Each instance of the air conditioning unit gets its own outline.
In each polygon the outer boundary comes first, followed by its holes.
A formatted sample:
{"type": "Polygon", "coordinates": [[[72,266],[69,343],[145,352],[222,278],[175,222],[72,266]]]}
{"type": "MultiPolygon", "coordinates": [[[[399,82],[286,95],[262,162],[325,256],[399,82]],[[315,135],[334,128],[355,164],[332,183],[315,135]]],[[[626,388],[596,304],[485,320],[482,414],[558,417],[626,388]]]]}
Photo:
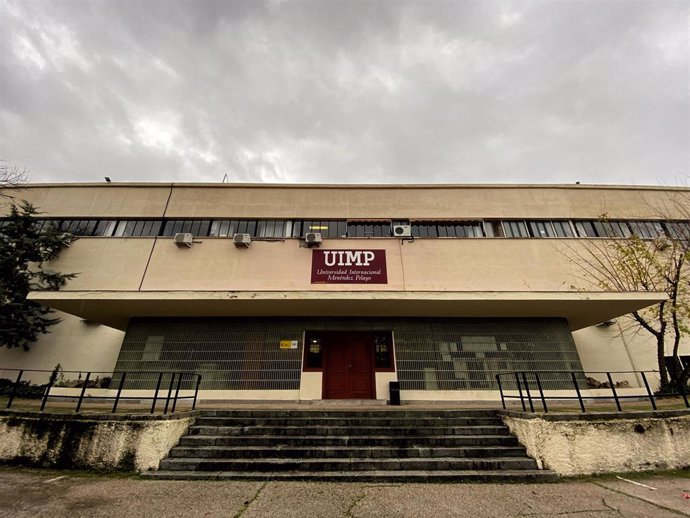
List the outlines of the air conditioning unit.
{"type": "Polygon", "coordinates": [[[412,232],[411,225],[404,224],[402,225],[393,225],[393,237],[412,237],[412,232]]]}
{"type": "Polygon", "coordinates": [[[664,237],[660,236],[654,240],[653,243],[654,248],[658,251],[663,251],[667,249],[671,246],[670,242],[664,237]]]}
{"type": "Polygon", "coordinates": [[[179,247],[191,247],[193,242],[193,235],[190,233],[176,233],[174,236],[174,243],[179,247]]]}
{"type": "Polygon", "coordinates": [[[323,242],[322,238],[322,234],[317,232],[313,233],[314,232],[310,232],[305,234],[305,241],[308,246],[317,246],[323,242]]]}
{"type": "Polygon", "coordinates": [[[233,236],[233,242],[236,247],[243,247],[248,248],[251,242],[251,235],[247,233],[234,233],[233,236]]]}

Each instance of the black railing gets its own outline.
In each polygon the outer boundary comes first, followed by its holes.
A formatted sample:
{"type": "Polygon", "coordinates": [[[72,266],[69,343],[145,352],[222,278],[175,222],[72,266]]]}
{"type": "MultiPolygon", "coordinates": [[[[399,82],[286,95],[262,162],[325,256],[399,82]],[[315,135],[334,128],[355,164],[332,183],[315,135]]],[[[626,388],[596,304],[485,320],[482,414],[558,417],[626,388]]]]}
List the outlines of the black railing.
{"type": "Polygon", "coordinates": [[[63,400],[76,400],[75,413],[79,413],[85,400],[91,402],[101,400],[112,401],[112,413],[116,412],[121,401],[151,401],[150,414],[156,413],[157,405],[163,407],[162,413],[175,412],[179,401],[192,401],[191,409],[195,410],[202,377],[199,373],[187,372],[161,371],[117,371],[113,372],[22,369],[3,369],[0,372],[17,374],[10,380],[5,380],[3,390],[8,396],[6,408],[10,409],[17,398],[40,399],[40,411],[44,411],[48,402],[52,398],[63,400]],[[51,393],[55,388],[81,389],[78,395],[66,393],[51,393]],[[27,377],[48,379],[47,383],[33,386],[27,377]],[[145,395],[123,395],[124,390],[137,390],[145,395]],[[102,390],[115,391],[115,394],[94,394],[93,390],[102,390]],[[77,375],[77,380],[64,378],[69,374],[77,375]],[[181,391],[194,393],[181,396],[181,391]],[[155,379],[155,389],[149,388],[155,379]]]}
{"type": "MultiPolygon", "coordinates": [[[[503,408],[507,410],[506,401],[519,400],[523,411],[535,412],[535,408],[541,405],[543,412],[548,413],[547,401],[577,401],[582,412],[588,412],[584,401],[613,400],[618,411],[622,411],[621,400],[644,398],[648,400],[652,409],[657,410],[657,402],[660,396],[654,394],[650,387],[648,375],[658,375],[658,371],[522,371],[513,371],[496,374],[496,379],[499,389],[503,408]],[[639,375],[644,387],[646,395],[634,394],[620,394],[616,389],[629,388],[629,382],[625,380],[614,382],[613,375],[639,375]],[[551,395],[545,392],[543,385],[557,378],[561,383],[567,380],[572,384],[575,395],[551,395]],[[597,389],[611,390],[611,394],[598,395],[590,394],[583,396],[582,389],[588,390],[597,389]],[[605,375],[607,381],[600,382],[590,376],[595,375],[605,375]],[[507,390],[515,390],[518,394],[506,394],[507,390]]],[[[682,398],[686,407],[690,408],[687,390],[680,386],[679,394],[682,398]]],[[[558,390],[569,390],[563,387],[558,390]]],[[[664,398],[670,394],[663,394],[664,398]]]]}

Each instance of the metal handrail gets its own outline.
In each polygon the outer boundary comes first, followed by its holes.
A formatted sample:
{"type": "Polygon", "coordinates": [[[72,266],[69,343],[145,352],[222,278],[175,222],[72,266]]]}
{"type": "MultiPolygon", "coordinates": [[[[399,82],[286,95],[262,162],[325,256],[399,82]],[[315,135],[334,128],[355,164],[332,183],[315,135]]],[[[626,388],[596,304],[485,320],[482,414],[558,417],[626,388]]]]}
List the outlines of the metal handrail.
{"type": "MultiPolygon", "coordinates": [[[[121,400],[152,400],[150,414],[155,413],[158,401],[166,401],[162,414],[167,414],[169,407],[171,414],[175,412],[179,400],[192,400],[192,410],[196,409],[197,400],[202,378],[200,374],[194,372],[172,371],[79,371],[32,369],[14,369],[0,368],[1,371],[17,372],[17,376],[10,390],[6,409],[10,409],[19,392],[22,379],[26,373],[50,373],[49,381],[45,386],[41,399],[40,412],[44,411],[49,399],[54,398],[77,400],[75,413],[79,413],[85,397],[89,400],[113,400],[112,414],[116,412],[121,400]],[[128,374],[149,374],[158,375],[156,387],[151,396],[123,396],[122,393],[124,389],[128,374]],[[79,374],[79,379],[86,372],[86,377],[73,388],[81,388],[79,395],[59,394],[50,394],[51,389],[56,388],[58,372],[79,374]],[[112,379],[119,378],[116,395],[106,395],[102,396],[86,394],[87,389],[97,389],[98,387],[88,385],[94,374],[99,375],[106,374],[112,379]],[[185,378],[194,385],[194,395],[180,396],[180,391],[185,378]],[[170,376],[169,389],[167,395],[160,396],[161,386],[166,376],[170,376]]],[[[151,390],[149,389],[134,389],[138,390],[151,390]]]]}
{"type": "MultiPolygon", "coordinates": [[[[519,400],[524,412],[529,404],[530,412],[535,413],[535,399],[530,390],[530,383],[533,379],[539,394],[539,398],[544,412],[548,414],[547,400],[577,400],[582,412],[586,413],[585,399],[592,400],[614,400],[618,411],[622,412],[621,400],[630,399],[639,399],[640,395],[623,395],[618,393],[611,374],[639,374],[643,381],[647,396],[654,411],[658,410],[656,402],[658,398],[652,391],[646,374],[659,374],[656,370],[644,371],[577,371],[545,370],[543,371],[518,371],[502,372],[495,375],[496,381],[500,392],[503,409],[507,409],[506,400],[519,400]],[[566,374],[572,382],[576,396],[550,396],[544,392],[542,382],[544,374],[566,374]],[[611,395],[588,395],[583,397],[578,381],[578,375],[596,375],[605,374],[608,381],[607,386],[597,387],[611,390],[611,395]],[[514,395],[506,393],[505,380],[515,381],[518,394],[514,395]]],[[[687,408],[690,408],[690,403],[685,387],[679,387],[679,391],[687,408]]]]}

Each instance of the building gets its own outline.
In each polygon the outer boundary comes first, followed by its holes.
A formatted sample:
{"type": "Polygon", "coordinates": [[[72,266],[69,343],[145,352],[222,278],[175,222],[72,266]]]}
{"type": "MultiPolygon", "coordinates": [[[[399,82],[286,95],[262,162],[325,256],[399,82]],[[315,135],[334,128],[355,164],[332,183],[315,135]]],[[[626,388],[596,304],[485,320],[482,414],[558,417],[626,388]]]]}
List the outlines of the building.
{"type": "MultiPolygon", "coordinates": [[[[656,207],[671,207],[670,198],[690,195],[689,189],[658,187],[567,185],[286,185],[109,183],[105,184],[35,184],[22,187],[19,195],[43,211],[42,219],[80,237],[50,267],[79,275],[59,292],[33,292],[30,297],[63,313],[64,322],[26,351],[0,350],[0,368],[52,369],[58,362],[65,370],[126,371],[186,370],[203,373],[202,399],[255,400],[389,399],[389,381],[400,381],[403,401],[498,399],[495,374],[506,370],[583,371],[630,371],[656,369],[656,346],[644,337],[621,333],[623,314],[658,303],[663,293],[599,292],[567,254],[588,241],[636,233],[646,240],[689,226],[683,214],[671,212],[661,219],[656,207]]],[[[553,373],[544,377],[545,390],[570,389],[566,375],[553,373]]],[[[632,391],[642,386],[636,374],[620,374],[632,391]]],[[[681,356],[690,356],[690,344],[683,343],[681,356]]],[[[147,388],[152,381],[141,376],[139,388],[147,388]]]]}

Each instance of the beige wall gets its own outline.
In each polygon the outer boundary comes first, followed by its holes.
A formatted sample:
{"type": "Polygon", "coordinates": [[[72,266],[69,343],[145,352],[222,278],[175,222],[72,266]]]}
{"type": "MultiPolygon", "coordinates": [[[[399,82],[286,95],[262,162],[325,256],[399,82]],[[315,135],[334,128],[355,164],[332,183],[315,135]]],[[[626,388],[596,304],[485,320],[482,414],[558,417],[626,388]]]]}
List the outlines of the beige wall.
{"type": "MultiPolygon", "coordinates": [[[[141,289],[145,291],[197,290],[204,291],[325,291],[333,291],[334,284],[311,284],[311,250],[300,247],[297,239],[273,242],[255,241],[246,249],[234,247],[230,238],[200,238],[192,248],[179,248],[168,238],[80,238],[50,266],[64,272],[75,272],[79,274],[63,290],[88,291],[114,290],[135,291],[141,289]]],[[[323,249],[385,249],[387,259],[388,284],[374,286],[379,291],[570,291],[580,271],[564,256],[563,239],[418,239],[412,242],[395,239],[350,239],[324,240],[323,249]]],[[[372,291],[372,285],[349,284],[336,287],[341,291],[372,291]]]]}
{"type": "Polygon", "coordinates": [[[286,188],[266,186],[259,188],[235,186],[224,189],[216,186],[201,187],[179,186],[173,190],[168,216],[208,216],[301,217],[366,218],[407,217],[411,218],[544,217],[596,217],[607,211],[618,217],[641,217],[647,205],[656,205],[667,200],[669,191],[580,187],[567,186],[561,187],[468,186],[382,187],[296,187],[286,188]]]}
{"type": "Polygon", "coordinates": [[[80,318],[56,311],[55,315],[63,319],[62,323],[50,328],[50,333],[39,337],[38,341],[31,346],[30,350],[0,348],[0,377],[7,378],[13,377],[6,370],[3,374],[2,369],[25,369],[52,370],[58,362],[64,370],[87,370],[113,372],[124,336],[123,332],[101,325],[83,323],[80,318]]]}
{"type": "MultiPolygon", "coordinates": [[[[690,189],[572,186],[278,186],[153,184],[29,185],[16,194],[31,200],[48,216],[159,217],[222,217],[425,218],[596,217],[607,211],[611,217],[656,217],[650,206],[668,205],[671,198],[690,195],[690,189]]],[[[333,286],[310,284],[310,250],[298,247],[296,239],[279,242],[254,241],[248,250],[236,249],[228,239],[201,238],[191,249],[176,248],[170,238],[81,238],[51,266],[62,271],[80,273],[66,288],[70,290],[183,290],[331,290],[333,286]]],[[[326,240],[325,248],[381,248],[386,250],[389,282],[376,288],[387,291],[568,291],[579,272],[561,252],[574,240],[542,239],[418,239],[413,242],[391,239],[326,240]]],[[[364,285],[347,285],[339,288],[348,291],[369,289],[364,285]]]]}
{"type": "Polygon", "coordinates": [[[672,206],[674,196],[688,196],[689,190],[654,187],[559,186],[456,185],[424,186],[297,186],[222,184],[97,184],[49,185],[38,184],[25,186],[15,196],[31,201],[48,215],[63,216],[153,217],[165,215],[169,217],[356,218],[593,218],[607,212],[611,217],[630,218],[653,217],[657,214],[648,207],[672,206]]]}
{"type": "MultiPolygon", "coordinates": [[[[573,335],[582,364],[585,371],[643,371],[658,370],[658,363],[656,353],[656,342],[650,334],[644,331],[639,331],[637,327],[631,323],[628,317],[624,316],[616,319],[615,324],[607,327],[594,326],[573,332],[573,335]]],[[[631,386],[643,386],[642,379],[632,374],[618,375],[615,380],[627,379],[631,386]]],[[[679,355],[690,355],[690,338],[686,338],[680,343],[679,355]]],[[[658,378],[654,376],[649,379],[652,389],[657,389],[658,378]]],[[[673,352],[672,346],[669,342],[666,347],[666,355],[671,356],[673,352]]],[[[605,381],[605,375],[590,374],[600,381],[605,381]]]]}
{"type": "MultiPolygon", "coordinates": [[[[155,239],[151,238],[80,238],[73,242],[71,246],[61,252],[58,258],[50,263],[50,267],[61,272],[78,274],[75,278],[69,281],[65,289],[90,291],[97,290],[120,290],[129,291],[138,290],[143,279],[146,267],[155,239]]],[[[168,244],[174,246],[171,241],[166,240],[168,244]]]]}
{"type": "Polygon", "coordinates": [[[161,184],[144,188],[135,186],[120,186],[103,184],[99,187],[77,184],[69,186],[63,184],[59,186],[27,185],[13,192],[14,198],[28,200],[42,212],[44,217],[144,217],[162,217],[171,190],[169,184],[161,184]]]}

